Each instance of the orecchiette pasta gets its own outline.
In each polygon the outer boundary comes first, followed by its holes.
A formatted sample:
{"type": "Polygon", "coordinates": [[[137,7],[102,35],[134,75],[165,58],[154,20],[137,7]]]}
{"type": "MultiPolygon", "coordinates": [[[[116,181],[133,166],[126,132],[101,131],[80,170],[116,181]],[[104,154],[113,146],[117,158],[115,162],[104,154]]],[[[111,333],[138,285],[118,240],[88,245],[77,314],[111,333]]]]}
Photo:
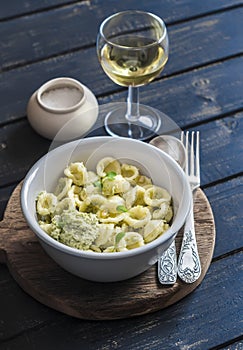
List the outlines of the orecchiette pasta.
{"type": "Polygon", "coordinates": [[[105,157],[99,161],[96,168],[98,176],[103,177],[104,177],[110,172],[115,172],[116,174],[120,174],[121,170],[121,167],[119,162],[115,159],[111,157],[105,157]]]}
{"type": "Polygon", "coordinates": [[[51,193],[46,193],[48,192],[44,191],[40,193],[37,199],[37,211],[39,215],[44,216],[52,214],[54,211],[58,201],[56,196],[55,195],[51,193]]]}
{"type": "Polygon", "coordinates": [[[143,175],[139,175],[136,179],[136,183],[141,186],[143,187],[149,185],[153,184],[152,183],[152,180],[149,178],[143,175]]]}
{"type": "MultiPolygon", "coordinates": [[[[164,219],[168,213],[169,209],[170,209],[170,205],[169,202],[164,202],[160,204],[159,209],[154,210],[152,215],[153,219],[164,219]]],[[[169,219],[168,221],[170,221],[169,219]]]]}
{"type": "Polygon", "coordinates": [[[122,164],[121,169],[121,174],[127,181],[131,182],[135,180],[138,176],[139,175],[138,168],[132,165],[126,164],[122,164]]]}
{"type": "Polygon", "coordinates": [[[59,214],[60,214],[64,211],[73,210],[75,210],[75,200],[76,199],[67,197],[63,199],[57,203],[55,208],[54,213],[59,214]]]}
{"type": "Polygon", "coordinates": [[[130,183],[124,178],[120,175],[115,175],[113,178],[107,177],[104,178],[102,182],[102,191],[104,195],[108,196],[116,194],[124,193],[128,191],[130,187],[130,183]]]}
{"type": "Polygon", "coordinates": [[[74,185],[70,189],[67,194],[68,198],[70,198],[75,207],[80,211],[84,212],[86,210],[87,206],[87,204],[81,199],[80,194],[80,188],[78,186],[74,185]]]}
{"type": "Polygon", "coordinates": [[[64,169],[64,176],[59,179],[54,193],[41,192],[36,199],[36,208],[39,225],[48,235],[62,243],[78,249],[100,253],[107,253],[120,252],[137,248],[154,240],[167,230],[173,217],[172,201],[171,196],[167,190],[152,183],[150,178],[140,173],[139,169],[134,165],[125,163],[123,164],[113,157],[106,157],[97,162],[96,173],[87,169],[82,161],[72,163],[64,169]]]}
{"type": "Polygon", "coordinates": [[[117,245],[117,249],[120,251],[122,251],[137,248],[142,246],[143,244],[144,246],[144,241],[142,235],[137,232],[126,232],[117,245]]]}
{"type": "Polygon", "coordinates": [[[129,215],[126,213],[121,213],[121,214],[109,216],[105,218],[99,218],[100,222],[105,223],[115,223],[117,224],[123,221],[124,221],[124,219],[129,215]]]}
{"type": "Polygon", "coordinates": [[[171,198],[170,194],[164,189],[158,186],[154,186],[154,185],[145,190],[144,199],[145,203],[150,206],[156,207],[162,204],[163,202],[168,201],[170,202],[171,198]]]}
{"type": "Polygon", "coordinates": [[[145,205],[144,198],[145,189],[142,187],[138,185],[137,185],[134,187],[125,193],[124,193],[123,197],[124,197],[126,204],[126,206],[129,210],[132,206],[137,205],[145,205]]]}
{"type": "Polygon", "coordinates": [[[60,200],[64,198],[67,194],[68,192],[71,188],[72,184],[72,180],[68,178],[64,177],[63,177],[59,179],[58,184],[54,193],[57,197],[58,200],[60,200]]]}
{"type": "Polygon", "coordinates": [[[154,240],[164,232],[164,221],[162,220],[150,220],[152,221],[148,222],[144,229],[144,238],[145,244],[154,240]]]}
{"type": "Polygon", "coordinates": [[[135,206],[128,211],[128,215],[124,218],[124,221],[130,226],[134,228],[140,228],[144,226],[149,222],[151,218],[151,214],[149,209],[147,207],[139,206],[135,206]]]}
{"type": "Polygon", "coordinates": [[[111,213],[116,215],[119,210],[119,208],[121,208],[125,207],[125,200],[121,197],[117,195],[115,195],[106,199],[106,201],[101,205],[100,209],[105,213],[107,213],[108,216],[111,213]]]}
{"type": "Polygon", "coordinates": [[[95,245],[99,247],[106,247],[110,246],[114,244],[114,224],[108,223],[110,224],[100,224],[99,227],[99,233],[95,241],[95,245]]]}
{"type": "Polygon", "coordinates": [[[83,163],[84,162],[77,162],[75,163],[71,163],[69,167],[68,167],[64,170],[64,174],[73,181],[74,184],[80,186],[85,184],[86,182],[87,184],[88,176],[87,170],[86,168],[83,163]]]}

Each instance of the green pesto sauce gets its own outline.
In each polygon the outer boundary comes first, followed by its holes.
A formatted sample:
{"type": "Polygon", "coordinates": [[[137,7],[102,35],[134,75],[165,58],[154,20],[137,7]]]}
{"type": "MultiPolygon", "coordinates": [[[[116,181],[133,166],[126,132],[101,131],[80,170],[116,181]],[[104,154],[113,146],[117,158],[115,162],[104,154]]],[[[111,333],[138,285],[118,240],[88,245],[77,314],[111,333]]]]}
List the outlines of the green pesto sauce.
{"type": "MultiPolygon", "coordinates": [[[[52,224],[58,229],[59,233],[57,236],[55,232],[55,239],[64,244],[75,248],[85,250],[89,249],[92,244],[97,237],[99,232],[98,229],[98,221],[96,215],[91,213],[86,213],[80,212],[76,210],[65,210],[59,215],[55,215],[52,219],[52,224]]],[[[52,236],[52,233],[49,234],[52,236]]]]}

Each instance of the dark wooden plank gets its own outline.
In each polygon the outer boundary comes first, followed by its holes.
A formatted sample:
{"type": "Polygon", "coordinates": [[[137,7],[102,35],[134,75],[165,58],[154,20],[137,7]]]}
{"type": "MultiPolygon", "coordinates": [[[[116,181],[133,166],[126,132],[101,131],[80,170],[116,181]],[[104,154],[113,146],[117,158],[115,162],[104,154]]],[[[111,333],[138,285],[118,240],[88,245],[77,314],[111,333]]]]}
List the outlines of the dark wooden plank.
{"type": "Polygon", "coordinates": [[[201,125],[196,128],[201,134],[201,161],[203,165],[201,170],[202,186],[239,173],[243,171],[243,144],[242,140],[243,130],[243,112],[241,112],[226,118],[225,118],[201,125]]]}
{"type": "Polygon", "coordinates": [[[65,52],[94,43],[98,27],[98,22],[96,12],[91,10],[89,6],[87,6],[87,2],[83,3],[82,2],[70,7],[57,8],[52,11],[47,12],[30,16],[26,16],[5,22],[0,23],[0,30],[2,41],[2,47],[6,48],[1,55],[0,66],[4,68],[34,60],[42,59],[49,56],[58,54],[60,52],[65,52]],[[15,28],[19,30],[16,32],[15,28]]]}
{"type": "MultiPolygon", "coordinates": [[[[243,83],[241,78],[242,66],[242,59],[241,57],[208,67],[182,75],[159,81],[141,88],[141,103],[150,105],[163,111],[173,119],[182,127],[190,123],[205,120],[209,117],[213,117],[236,110],[241,109],[243,105],[242,95],[243,83]]],[[[26,111],[27,102],[34,90],[38,88],[43,82],[54,77],[66,75],[67,68],[62,60],[59,60],[55,66],[44,66],[40,64],[35,65],[34,70],[32,66],[3,74],[0,78],[1,95],[0,118],[2,122],[10,121],[25,115],[26,111]]],[[[104,81],[101,74],[91,83],[90,78],[89,71],[84,69],[79,76],[76,58],[73,61],[71,56],[68,62],[72,67],[69,76],[73,77],[81,81],[90,87],[96,94],[102,90],[102,84],[104,81]]],[[[126,90],[120,93],[116,93],[104,98],[100,98],[100,104],[111,102],[125,101],[127,92],[126,90]]]]}
{"type": "Polygon", "coordinates": [[[2,150],[1,155],[1,164],[3,172],[2,175],[5,173],[4,177],[0,176],[0,181],[1,187],[12,183],[16,183],[16,174],[17,176],[17,182],[23,178],[28,170],[34,162],[47,152],[49,148],[50,142],[36,134],[30,126],[28,122],[25,120],[18,123],[6,126],[0,129],[0,133],[1,143],[5,143],[6,147],[2,150]],[[25,141],[28,140],[28,143],[25,141]]]}
{"type": "MultiPolygon", "coordinates": [[[[218,116],[234,111],[241,110],[243,106],[243,99],[241,91],[243,90],[243,82],[241,75],[243,64],[243,60],[241,56],[227,61],[206,67],[166,79],[157,81],[140,89],[140,102],[146,105],[149,105],[162,111],[175,121],[182,129],[191,124],[199,123],[218,116]]],[[[111,102],[126,101],[127,92],[123,91],[99,99],[100,104],[111,102]]]]}
{"type": "Polygon", "coordinates": [[[6,208],[7,203],[12,192],[16,186],[18,184],[14,184],[16,185],[13,185],[6,187],[0,189],[0,222],[3,218],[3,214],[6,208]]]}
{"type": "MultiPolygon", "coordinates": [[[[201,173],[202,181],[202,186],[239,173],[242,171],[242,162],[239,162],[239,156],[242,160],[242,152],[243,112],[238,114],[198,126],[197,128],[201,133],[201,150],[202,169],[201,173]],[[224,154],[224,157],[215,157],[215,153],[220,154],[224,154]]],[[[24,120],[18,123],[9,124],[0,129],[0,143],[5,143],[6,147],[1,151],[0,166],[0,182],[2,186],[7,185],[12,182],[18,182],[24,177],[27,171],[33,163],[49,150],[50,142],[36,134],[31,128],[27,121],[24,120]],[[28,145],[23,141],[28,138],[28,145]]]]}
{"type": "MultiPolygon", "coordinates": [[[[91,6],[81,2],[74,6],[59,8],[41,15],[21,17],[14,20],[0,23],[1,43],[2,49],[0,53],[0,67],[4,69],[21,64],[38,60],[79,49],[88,45],[95,44],[98,29],[101,19],[99,16],[101,9],[91,6]],[[58,36],[63,40],[57,40],[58,36]]],[[[243,48],[241,37],[241,24],[243,9],[237,8],[225,12],[212,15],[174,26],[169,29],[169,34],[171,46],[171,64],[174,65],[173,59],[182,70],[186,65],[182,57],[186,53],[190,59],[188,63],[191,65],[197,65],[201,63],[203,56],[203,62],[208,62],[241,52],[243,48]],[[224,23],[230,23],[227,27],[224,23]],[[180,61],[180,65],[178,65],[178,58],[180,61]]],[[[156,12],[159,13],[163,10],[163,4],[159,9],[156,1],[156,12]]],[[[110,8],[106,7],[102,7],[102,11],[110,12],[110,8]]]]}
{"type": "Polygon", "coordinates": [[[12,336],[32,328],[37,328],[46,324],[46,323],[50,324],[62,319],[63,315],[53,310],[51,313],[49,308],[39,303],[23,291],[12,278],[6,266],[0,264],[0,299],[1,297],[0,305],[1,311],[0,320],[0,349],[2,346],[1,342],[2,342],[12,336]]]}
{"type": "Polygon", "coordinates": [[[224,347],[220,347],[220,349],[229,350],[242,350],[243,348],[243,340],[239,340],[241,341],[235,341],[237,342],[228,345],[224,347]]]}
{"type": "Polygon", "coordinates": [[[214,216],[216,228],[216,240],[214,252],[214,259],[233,250],[237,250],[243,246],[243,239],[242,235],[243,219],[242,215],[243,201],[242,184],[243,186],[243,177],[238,177],[236,178],[205,189],[204,191],[208,198],[212,208],[214,216]]]}
{"type": "MultiPolygon", "coordinates": [[[[180,111],[185,109],[184,104],[186,103],[191,106],[190,116],[198,120],[208,112],[213,114],[221,112],[222,107],[225,103],[225,95],[229,99],[233,100],[230,105],[237,104],[236,109],[242,107],[242,82],[240,78],[242,70],[242,61],[240,57],[235,60],[223,63],[198,72],[193,71],[188,76],[188,82],[183,75],[173,79],[163,79],[141,88],[141,101],[145,104],[149,104],[170,114],[180,125],[184,125],[185,115],[180,111]],[[221,79],[220,86],[216,89],[213,85],[221,79]],[[195,108],[195,102],[199,108],[199,110],[195,108]]],[[[46,81],[56,76],[70,76],[80,80],[94,91],[95,95],[116,91],[119,87],[108,79],[99,64],[94,47],[79,52],[67,54],[59,57],[23,67],[0,74],[1,103],[0,108],[0,122],[11,121],[25,115],[27,102],[33,92],[46,81]]],[[[197,23],[201,31],[201,41],[198,35],[192,35],[189,25],[176,26],[171,45],[171,56],[163,76],[174,74],[180,69],[184,70],[197,65],[204,64],[210,60],[218,59],[224,55],[242,51],[241,31],[236,30],[232,37],[225,28],[217,32],[218,39],[222,34],[226,38],[223,44],[217,45],[212,42],[208,46],[208,38],[212,27],[206,25],[208,21],[200,19],[197,23]],[[201,53],[197,55],[197,49],[201,53]],[[231,48],[231,41],[234,43],[231,48]],[[228,40],[228,36],[233,40],[228,40]]],[[[105,98],[102,102],[125,100],[126,90],[122,92],[105,98]]],[[[232,28],[237,28],[237,21],[236,26],[232,25],[232,28]]],[[[213,17],[218,24],[217,17],[213,17]]],[[[220,21],[222,27],[225,23],[220,21]]],[[[223,113],[228,112],[228,107],[223,113]]]]}
{"type": "MultiPolygon", "coordinates": [[[[242,145],[243,122],[243,112],[233,116],[201,125],[197,128],[201,133],[201,161],[202,165],[201,176],[201,186],[211,183],[242,172],[242,162],[239,162],[239,157],[242,157],[242,145]],[[215,157],[215,153],[220,154],[224,154],[224,157],[215,157]]],[[[32,130],[27,121],[24,120],[19,123],[10,124],[0,129],[0,144],[3,139],[7,146],[1,153],[0,164],[0,182],[2,186],[7,185],[12,182],[18,182],[24,177],[27,171],[33,163],[49,150],[50,142],[39,136],[32,130]],[[22,141],[28,138],[28,144],[22,141]]]]}
{"type": "MultiPolygon", "coordinates": [[[[71,349],[106,350],[104,349],[158,350],[179,348],[196,350],[214,348],[223,348],[222,344],[229,344],[236,340],[235,344],[225,345],[225,349],[242,349],[241,333],[242,297],[240,286],[242,256],[239,253],[214,262],[203,283],[194,293],[171,308],[145,317],[115,322],[85,322],[76,320],[50,310],[27,296],[12,279],[4,266],[0,266],[0,348],[4,350],[23,349],[27,350],[48,348],[71,349]]],[[[210,23],[207,28],[204,18],[169,26],[171,42],[171,56],[161,80],[141,89],[141,101],[163,110],[183,127],[199,123],[231,113],[230,117],[222,118],[198,127],[202,136],[202,184],[206,186],[215,181],[234,176],[242,170],[242,163],[236,158],[235,154],[242,158],[242,139],[242,114],[232,112],[242,109],[242,61],[240,57],[219,64],[192,71],[193,68],[239,54],[242,50],[242,40],[237,34],[236,45],[233,40],[234,33],[239,30],[239,22],[232,17],[230,22],[231,29],[223,29],[223,23],[210,23]],[[186,74],[170,77],[189,70],[186,74]],[[215,32],[215,28],[221,29],[215,32]]],[[[26,104],[30,94],[46,80],[61,75],[70,75],[82,81],[100,96],[117,91],[118,87],[109,80],[101,70],[97,61],[94,47],[69,54],[69,49],[81,47],[79,40],[71,40],[70,46],[66,36],[64,36],[64,51],[58,51],[56,43],[50,45],[52,50],[50,54],[58,55],[63,52],[67,54],[34,64],[0,75],[0,106],[0,118],[2,123],[14,121],[24,116],[26,104]]],[[[33,162],[48,149],[48,142],[35,135],[24,120],[0,129],[0,141],[4,146],[0,151],[0,185],[19,181],[33,162]],[[30,150],[21,143],[28,136],[35,155],[30,155],[30,150]],[[16,158],[16,148],[20,148],[16,158]],[[5,152],[5,144],[9,150],[5,152]]],[[[240,247],[242,243],[240,228],[242,220],[242,198],[240,194],[242,178],[237,177],[229,181],[205,188],[215,214],[217,229],[217,239],[214,258],[218,257],[240,247]]],[[[205,19],[219,18],[221,9],[239,4],[242,1],[206,0],[202,2],[182,0],[165,0],[161,4],[157,1],[157,7],[161,13],[164,8],[167,23],[184,20],[193,16],[202,16],[209,11],[219,11],[218,15],[208,15],[205,19]]],[[[96,19],[100,19],[116,7],[129,6],[127,2],[99,1],[83,1],[83,6],[92,7],[96,19]]],[[[100,103],[125,98],[125,91],[100,99],[100,103]]],[[[37,51],[36,60],[49,54],[43,41],[37,41],[36,51],[45,49],[44,55],[37,51]]],[[[16,58],[12,57],[12,63],[25,64],[31,58],[17,53],[16,58]]],[[[9,16],[32,12],[32,10],[18,7],[31,1],[25,0],[17,4],[17,12],[9,16]]],[[[0,203],[4,203],[8,193],[4,186],[0,203]]],[[[43,6],[54,5],[55,0],[43,0],[43,6]]],[[[31,6],[42,6],[38,0],[31,2],[31,6]]],[[[152,0],[145,5],[149,7],[156,1],[152,0]]],[[[137,6],[137,1],[133,0],[128,2],[137,6]]],[[[82,8],[78,5],[68,6],[78,9],[82,8]]],[[[43,14],[27,16],[37,18],[43,14]]],[[[73,32],[72,23],[67,22],[73,32]]],[[[11,8],[11,1],[5,6],[11,8]]]]}
{"type": "Polygon", "coordinates": [[[46,10],[58,5],[63,5],[69,4],[75,2],[72,0],[34,0],[36,1],[30,0],[23,0],[21,1],[17,0],[14,0],[10,1],[5,1],[4,6],[2,4],[0,14],[0,19],[5,20],[6,18],[10,18],[15,16],[19,16],[37,11],[46,10]]]}
{"type": "MultiPolygon", "coordinates": [[[[236,6],[241,4],[241,0],[213,0],[215,1],[206,0],[199,4],[193,1],[190,3],[186,0],[182,0],[179,2],[176,0],[163,0],[163,15],[168,21],[183,20],[189,16],[198,16],[213,11],[221,10],[231,6],[236,6]]],[[[5,2],[4,6],[2,6],[0,14],[0,19],[3,19],[7,17],[18,16],[30,13],[37,11],[46,10],[55,6],[66,5],[74,3],[79,1],[69,0],[25,0],[20,2],[19,0],[13,0],[10,2],[5,2]]],[[[157,0],[150,0],[149,5],[146,6],[142,3],[137,4],[137,0],[132,0],[119,2],[115,2],[111,0],[92,0],[85,5],[100,8],[100,13],[104,7],[113,12],[129,9],[141,9],[151,11],[151,9],[157,10],[160,5],[157,0]]]]}
{"type": "MultiPolygon", "coordinates": [[[[18,349],[21,343],[23,349],[69,349],[71,343],[73,349],[104,349],[155,350],[180,349],[205,350],[217,346],[241,335],[242,296],[238,286],[238,282],[241,276],[242,254],[239,253],[213,263],[210,268],[202,284],[190,295],[176,304],[166,309],[147,316],[124,320],[97,322],[82,321],[66,316],[60,318],[56,317],[57,322],[51,323],[42,321],[44,325],[35,328],[34,325],[41,321],[44,315],[41,304],[29,313],[28,308],[30,300],[23,295],[18,294],[18,300],[21,305],[22,313],[18,315],[17,320],[7,324],[3,321],[1,325],[1,333],[9,335],[1,345],[1,350],[18,349]],[[27,313],[29,317],[26,327],[27,332],[16,334],[16,329],[20,328],[19,323],[27,319],[27,313]],[[29,329],[32,322],[33,330],[29,329]]],[[[4,298],[0,298],[0,303],[7,303],[14,298],[7,293],[8,284],[5,290],[4,298]]],[[[52,309],[46,316],[47,321],[54,315],[52,309]]],[[[12,294],[15,289],[11,287],[12,294]]]]}

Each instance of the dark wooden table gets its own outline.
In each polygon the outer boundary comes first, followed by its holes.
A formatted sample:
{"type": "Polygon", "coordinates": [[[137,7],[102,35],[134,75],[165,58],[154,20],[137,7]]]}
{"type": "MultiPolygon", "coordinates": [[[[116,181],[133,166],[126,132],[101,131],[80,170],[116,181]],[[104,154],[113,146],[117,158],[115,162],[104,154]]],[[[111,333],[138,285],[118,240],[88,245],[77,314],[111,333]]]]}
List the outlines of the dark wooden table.
{"type": "Polygon", "coordinates": [[[141,89],[141,101],[165,112],[184,130],[199,130],[201,134],[201,186],[208,198],[214,213],[217,233],[213,260],[204,280],[194,292],[175,304],[161,311],[134,318],[112,321],[90,321],[73,318],[42,305],[27,294],[19,287],[4,264],[0,265],[0,350],[27,349],[95,349],[99,350],[118,349],[159,349],[243,349],[242,328],[242,166],[243,109],[242,98],[243,87],[242,32],[243,9],[241,0],[163,0],[140,1],[134,0],[113,1],[109,0],[74,1],[62,0],[11,0],[0,4],[0,189],[0,214],[2,218],[8,200],[13,190],[38,158],[47,152],[51,143],[33,131],[26,118],[26,105],[32,93],[46,81],[56,77],[67,76],[77,79],[90,88],[98,98],[100,104],[117,101],[125,101],[126,90],[112,83],[103,72],[97,59],[95,45],[97,30],[101,21],[110,14],[124,9],[136,9],[147,10],[163,17],[168,27],[170,42],[170,58],[162,75],[153,82],[141,89]]]}

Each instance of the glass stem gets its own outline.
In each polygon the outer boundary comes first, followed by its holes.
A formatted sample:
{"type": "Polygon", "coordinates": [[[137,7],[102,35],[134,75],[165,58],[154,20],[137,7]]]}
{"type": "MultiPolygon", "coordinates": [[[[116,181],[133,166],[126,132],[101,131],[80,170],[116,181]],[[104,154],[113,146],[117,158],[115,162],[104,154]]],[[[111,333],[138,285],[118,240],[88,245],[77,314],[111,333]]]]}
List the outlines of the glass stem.
{"type": "Polygon", "coordinates": [[[129,86],[128,88],[127,107],[126,118],[129,124],[130,121],[130,123],[138,121],[139,117],[140,117],[139,110],[139,89],[140,88],[136,87],[129,86]]]}
{"type": "Polygon", "coordinates": [[[138,125],[139,120],[140,116],[139,99],[139,89],[140,88],[136,87],[129,86],[128,90],[127,105],[127,109],[125,117],[127,121],[128,125],[128,137],[133,138],[135,138],[142,139],[143,135],[143,131],[142,127],[138,125]]]}

